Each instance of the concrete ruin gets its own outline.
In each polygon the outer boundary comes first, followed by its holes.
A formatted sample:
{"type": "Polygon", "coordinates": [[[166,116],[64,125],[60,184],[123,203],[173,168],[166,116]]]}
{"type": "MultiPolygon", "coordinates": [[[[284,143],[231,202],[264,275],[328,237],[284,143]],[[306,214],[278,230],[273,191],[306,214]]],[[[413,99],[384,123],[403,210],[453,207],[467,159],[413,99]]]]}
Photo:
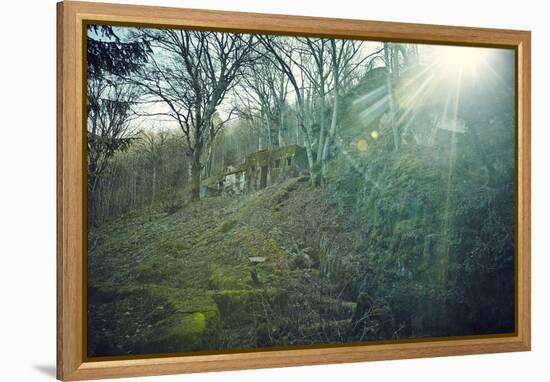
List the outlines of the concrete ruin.
{"type": "Polygon", "coordinates": [[[303,147],[296,145],[289,145],[282,147],[262,150],[248,155],[243,163],[236,167],[230,165],[226,171],[220,174],[206,178],[201,181],[201,198],[222,195],[236,195],[256,191],[277,183],[289,178],[308,174],[308,164],[306,151],[303,147]]]}

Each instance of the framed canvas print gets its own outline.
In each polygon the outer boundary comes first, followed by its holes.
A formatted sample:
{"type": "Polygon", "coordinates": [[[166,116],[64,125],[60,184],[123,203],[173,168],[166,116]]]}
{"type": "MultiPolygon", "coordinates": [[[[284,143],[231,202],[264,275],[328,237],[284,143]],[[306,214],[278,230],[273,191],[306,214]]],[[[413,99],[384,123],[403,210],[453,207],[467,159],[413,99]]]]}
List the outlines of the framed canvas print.
{"type": "Polygon", "coordinates": [[[58,3],[58,379],[71,380],[530,350],[530,32],[518,31],[74,2],[58,3]]]}

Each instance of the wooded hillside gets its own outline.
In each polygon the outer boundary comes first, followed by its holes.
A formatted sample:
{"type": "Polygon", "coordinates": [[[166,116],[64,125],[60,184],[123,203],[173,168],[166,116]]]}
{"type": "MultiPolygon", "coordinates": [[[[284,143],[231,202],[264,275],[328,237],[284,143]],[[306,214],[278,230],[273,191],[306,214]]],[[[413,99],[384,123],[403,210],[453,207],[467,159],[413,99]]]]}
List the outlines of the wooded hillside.
{"type": "Polygon", "coordinates": [[[515,155],[515,64],[513,51],[482,48],[443,47],[408,44],[178,30],[91,26],[88,31],[88,355],[111,355],[216,350],[446,336],[509,333],[514,331],[515,155]]]}

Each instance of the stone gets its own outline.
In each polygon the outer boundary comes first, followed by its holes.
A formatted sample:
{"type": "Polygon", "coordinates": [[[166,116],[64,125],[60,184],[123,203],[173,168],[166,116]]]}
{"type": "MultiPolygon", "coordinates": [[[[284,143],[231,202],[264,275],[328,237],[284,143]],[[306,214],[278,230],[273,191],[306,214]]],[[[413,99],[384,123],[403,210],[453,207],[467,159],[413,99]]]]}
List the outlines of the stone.
{"type": "Polygon", "coordinates": [[[262,263],[266,261],[266,257],[254,256],[248,258],[251,263],[262,263]]]}

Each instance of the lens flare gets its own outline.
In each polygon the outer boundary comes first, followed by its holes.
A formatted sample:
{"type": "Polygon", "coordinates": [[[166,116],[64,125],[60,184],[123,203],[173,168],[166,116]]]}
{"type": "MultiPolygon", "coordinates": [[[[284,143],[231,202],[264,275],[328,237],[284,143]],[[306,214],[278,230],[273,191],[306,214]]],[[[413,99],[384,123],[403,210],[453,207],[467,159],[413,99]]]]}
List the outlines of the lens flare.
{"type": "Polygon", "coordinates": [[[483,48],[469,47],[445,46],[436,47],[435,55],[437,64],[444,70],[450,74],[467,71],[474,73],[479,67],[481,65],[485,63],[487,53],[487,49],[483,48]]]}
{"type": "Polygon", "coordinates": [[[359,139],[356,144],[356,146],[357,150],[361,152],[365,152],[368,148],[368,142],[364,139],[359,139]]]}

